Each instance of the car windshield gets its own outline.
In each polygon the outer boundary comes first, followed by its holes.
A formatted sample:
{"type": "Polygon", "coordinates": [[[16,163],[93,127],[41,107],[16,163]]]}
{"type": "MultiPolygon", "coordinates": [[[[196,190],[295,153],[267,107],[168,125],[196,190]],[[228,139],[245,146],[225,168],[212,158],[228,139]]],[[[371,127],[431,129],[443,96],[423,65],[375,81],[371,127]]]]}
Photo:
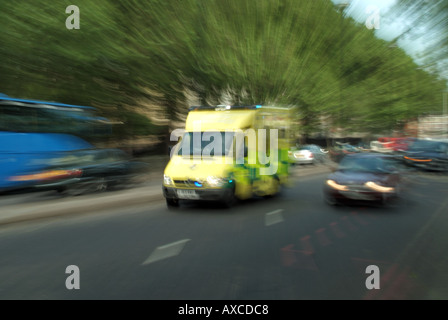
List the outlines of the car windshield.
{"type": "Polygon", "coordinates": [[[391,160],[385,158],[375,157],[345,157],[341,162],[339,166],[339,170],[344,171],[358,171],[363,172],[386,173],[391,172],[397,169],[396,164],[391,160]]]}

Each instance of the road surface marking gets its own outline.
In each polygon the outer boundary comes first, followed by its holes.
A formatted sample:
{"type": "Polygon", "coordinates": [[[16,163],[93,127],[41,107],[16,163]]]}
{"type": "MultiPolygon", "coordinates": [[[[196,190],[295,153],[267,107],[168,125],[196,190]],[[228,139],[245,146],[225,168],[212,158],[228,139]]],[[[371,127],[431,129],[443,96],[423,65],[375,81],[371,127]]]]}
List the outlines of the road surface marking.
{"type": "Polygon", "coordinates": [[[308,251],[298,250],[294,250],[294,245],[290,244],[281,249],[281,258],[283,266],[290,267],[294,267],[302,269],[312,270],[317,271],[317,266],[314,260],[313,253],[308,251]]]}
{"type": "Polygon", "coordinates": [[[357,231],[358,228],[355,226],[353,224],[348,218],[348,216],[344,216],[340,218],[344,227],[350,231],[357,231]]]}
{"type": "Polygon", "coordinates": [[[284,209],[279,209],[265,214],[265,225],[268,226],[278,223],[282,222],[284,221],[283,217],[281,213],[283,210],[284,209]]]}
{"type": "Polygon", "coordinates": [[[423,236],[426,235],[430,227],[431,227],[436,223],[436,219],[443,214],[447,212],[448,202],[448,198],[444,203],[443,202],[436,211],[424,225],[420,229],[416,236],[409,242],[407,246],[400,254],[396,259],[396,263],[402,264],[411,252],[416,248],[418,243],[420,243],[423,236]]]}
{"type": "Polygon", "coordinates": [[[182,240],[165,245],[157,247],[152,253],[141,265],[145,265],[158,261],[178,255],[182,251],[184,246],[185,246],[186,242],[190,241],[190,239],[186,239],[182,240]]]}
{"type": "Polygon", "coordinates": [[[407,294],[412,293],[415,285],[413,280],[410,276],[411,272],[409,271],[409,267],[406,267],[402,270],[401,270],[386,290],[387,291],[383,292],[382,291],[381,300],[404,300],[407,298],[407,294]]]}
{"type": "Polygon", "coordinates": [[[282,264],[285,266],[291,266],[295,264],[296,260],[293,248],[295,246],[292,244],[290,244],[281,249],[281,256],[282,264]]]}
{"type": "Polygon", "coordinates": [[[322,246],[325,246],[331,244],[331,242],[325,234],[325,228],[321,228],[315,231],[315,232],[319,241],[322,246]]]}
{"type": "Polygon", "coordinates": [[[364,225],[364,226],[369,224],[369,222],[367,221],[365,221],[365,216],[364,219],[358,214],[359,213],[355,211],[351,213],[354,218],[354,220],[356,220],[359,224],[364,225]]]}
{"type": "Polygon", "coordinates": [[[310,238],[312,238],[309,235],[302,237],[300,240],[303,250],[304,251],[312,253],[314,252],[314,249],[311,243],[310,238]]]}
{"type": "Polygon", "coordinates": [[[341,238],[345,237],[345,233],[340,229],[337,222],[333,222],[329,224],[333,232],[336,237],[341,238]]]}

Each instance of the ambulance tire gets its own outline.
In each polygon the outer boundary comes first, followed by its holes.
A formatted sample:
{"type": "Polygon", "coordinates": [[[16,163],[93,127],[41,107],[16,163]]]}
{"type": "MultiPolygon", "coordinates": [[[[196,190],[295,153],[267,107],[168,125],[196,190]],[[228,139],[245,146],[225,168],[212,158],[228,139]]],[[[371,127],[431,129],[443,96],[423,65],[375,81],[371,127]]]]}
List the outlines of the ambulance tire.
{"type": "Polygon", "coordinates": [[[263,198],[270,199],[268,198],[273,198],[279,196],[282,190],[280,182],[278,178],[277,177],[273,180],[275,191],[276,189],[275,193],[263,196],[265,197],[263,198]]]}
{"type": "Polygon", "coordinates": [[[223,206],[226,208],[230,208],[234,206],[237,202],[238,199],[237,198],[235,195],[235,188],[230,188],[227,194],[222,201],[223,206]]]}
{"type": "Polygon", "coordinates": [[[179,200],[177,199],[172,199],[166,198],[166,202],[168,209],[175,209],[179,207],[179,200]]]}

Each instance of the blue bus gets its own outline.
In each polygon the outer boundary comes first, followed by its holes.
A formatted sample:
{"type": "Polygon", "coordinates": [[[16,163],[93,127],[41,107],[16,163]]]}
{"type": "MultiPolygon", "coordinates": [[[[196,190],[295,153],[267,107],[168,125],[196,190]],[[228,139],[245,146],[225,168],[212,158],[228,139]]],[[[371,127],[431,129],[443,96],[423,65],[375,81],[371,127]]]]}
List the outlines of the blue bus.
{"type": "Polygon", "coordinates": [[[16,190],[39,189],[58,189],[77,184],[91,182],[99,183],[103,187],[118,176],[128,173],[130,169],[127,154],[120,150],[110,149],[99,149],[87,141],[86,137],[106,136],[111,133],[112,123],[105,118],[99,117],[96,109],[92,107],[73,105],[53,102],[12,98],[2,94],[0,98],[0,193],[16,190]]]}

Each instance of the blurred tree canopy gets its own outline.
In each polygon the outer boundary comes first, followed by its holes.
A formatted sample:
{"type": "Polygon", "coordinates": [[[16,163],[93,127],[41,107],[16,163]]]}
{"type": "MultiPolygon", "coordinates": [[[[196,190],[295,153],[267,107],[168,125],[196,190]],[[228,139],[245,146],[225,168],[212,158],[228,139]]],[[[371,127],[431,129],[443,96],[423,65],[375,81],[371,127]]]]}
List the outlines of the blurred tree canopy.
{"type": "Polygon", "coordinates": [[[444,0],[398,0],[387,16],[387,20],[391,21],[405,17],[405,19],[401,19],[403,22],[403,30],[394,41],[407,40],[419,42],[419,47],[422,47],[417,56],[420,61],[424,64],[425,69],[433,73],[441,73],[446,78],[448,78],[448,16],[448,1],[444,0]]]}
{"type": "Polygon", "coordinates": [[[441,108],[442,92],[446,90],[446,83],[436,75],[423,70],[401,49],[375,37],[373,31],[341,14],[330,0],[62,0],[50,4],[42,0],[22,0],[18,1],[2,1],[0,5],[0,92],[15,97],[48,100],[98,107],[106,117],[124,122],[128,129],[119,131],[124,135],[155,132],[168,123],[162,119],[181,120],[190,104],[270,104],[297,105],[303,124],[302,131],[306,134],[313,133],[323,116],[347,130],[375,131],[392,129],[402,122],[441,108]],[[65,11],[69,5],[77,5],[80,11],[80,29],[67,30],[65,23],[69,15],[65,11]]]}

